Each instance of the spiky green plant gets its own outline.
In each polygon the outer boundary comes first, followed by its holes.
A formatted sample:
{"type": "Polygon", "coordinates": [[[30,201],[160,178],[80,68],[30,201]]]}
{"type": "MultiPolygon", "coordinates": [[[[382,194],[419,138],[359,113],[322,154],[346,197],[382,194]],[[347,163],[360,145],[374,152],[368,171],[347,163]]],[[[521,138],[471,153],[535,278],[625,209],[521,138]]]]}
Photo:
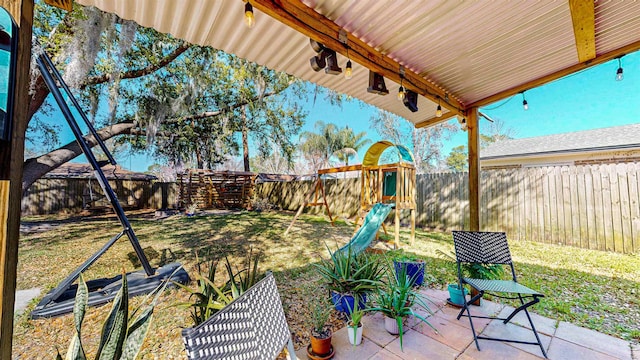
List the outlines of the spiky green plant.
{"type": "MultiPolygon", "coordinates": [[[[153,312],[159,296],[167,285],[167,281],[159,286],[150,296],[155,294],[152,300],[137,317],[133,318],[140,309],[139,306],[129,317],[128,308],[128,287],[126,275],[123,271],[121,288],[114,299],[111,311],[103,325],[100,342],[95,359],[100,360],[130,360],[136,358],[143,344],[153,317],[153,312]]],[[[65,358],[67,360],[84,360],[86,357],[81,335],[82,325],[87,308],[89,291],[82,275],[80,274],[73,312],[74,316],[75,332],[70,342],[65,358]]],[[[58,350],[56,359],[63,360],[58,350]]]]}
{"type": "Polygon", "coordinates": [[[324,260],[319,264],[314,264],[325,281],[329,289],[341,294],[361,295],[367,292],[375,291],[380,284],[384,268],[378,260],[364,253],[357,254],[353,253],[350,246],[346,252],[340,250],[333,252],[327,247],[330,254],[330,259],[324,260]]]}
{"type": "Polygon", "coordinates": [[[196,326],[202,323],[208,319],[214,314],[223,308],[234,299],[229,292],[223,288],[216,286],[215,281],[218,262],[213,259],[203,262],[199,262],[196,253],[196,269],[195,278],[197,286],[195,290],[190,287],[179,283],[174,284],[190,293],[190,302],[178,303],[177,306],[190,309],[191,313],[191,318],[196,326]],[[206,267],[206,273],[202,269],[206,267]]]}
{"type": "Polygon", "coordinates": [[[396,275],[393,270],[393,266],[389,263],[385,277],[384,284],[378,291],[375,298],[375,306],[366,309],[366,311],[376,311],[381,313],[390,318],[395,319],[398,325],[400,346],[402,351],[403,345],[403,320],[410,315],[430,326],[436,333],[438,332],[427,319],[420,314],[414,311],[413,307],[421,308],[431,314],[433,313],[423,298],[413,287],[416,279],[407,275],[406,267],[401,267],[399,272],[396,275]]]}
{"type": "Polygon", "coordinates": [[[237,272],[234,271],[229,260],[225,257],[226,262],[225,267],[228,277],[227,282],[222,286],[215,286],[216,272],[219,261],[214,258],[200,263],[196,253],[196,273],[195,275],[197,287],[194,289],[188,286],[182,284],[176,283],[176,285],[190,293],[190,302],[180,303],[177,306],[190,309],[191,313],[191,317],[195,326],[204,322],[227,305],[232,301],[240,296],[264,277],[264,273],[260,273],[258,270],[259,255],[253,256],[251,248],[247,255],[245,267],[237,272]],[[202,269],[206,268],[206,273],[202,269]]]}

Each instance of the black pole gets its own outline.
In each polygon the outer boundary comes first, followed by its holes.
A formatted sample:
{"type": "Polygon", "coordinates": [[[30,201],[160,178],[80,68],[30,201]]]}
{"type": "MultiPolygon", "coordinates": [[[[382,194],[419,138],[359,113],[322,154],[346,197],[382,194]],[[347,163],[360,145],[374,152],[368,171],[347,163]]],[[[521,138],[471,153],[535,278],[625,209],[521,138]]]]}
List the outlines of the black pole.
{"type": "MultiPolygon", "coordinates": [[[[152,276],[155,272],[149,263],[129,222],[115,194],[98,163],[90,148],[86,142],[80,129],[63,97],[46,65],[46,55],[43,53],[37,57],[36,61],[45,82],[54,98],[58,104],[74,135],[83,152],[93,168],[97,179],[106,195],[122,225],[147,275],[152,276]]],[[[95,137],[100,141],[100,137],[95,137]]]]}
{"type": "Polygon", "coordinates": [[[55,78],[65,91],[70,99],[73,105],[81,116],[84,122],[87,126],[90,132],[94,137],[112,165],[116,165],[116,162],[99,135],[97,133],[95,129],[84,113],[84,112],[75,98],[67,85],[63,80],[61,75],[47,54],[43,52],[41,56],[45,62],[51,74],[55,78]]]}

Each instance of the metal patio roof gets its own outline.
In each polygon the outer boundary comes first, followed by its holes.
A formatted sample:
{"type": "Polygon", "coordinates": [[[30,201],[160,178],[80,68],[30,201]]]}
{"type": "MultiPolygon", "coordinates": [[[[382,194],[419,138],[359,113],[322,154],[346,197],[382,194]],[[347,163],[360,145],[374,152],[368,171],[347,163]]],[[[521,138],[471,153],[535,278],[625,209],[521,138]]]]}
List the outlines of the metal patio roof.
{"type": "MultiPolygon", "coordinates": [[[[243,25],[244,3],[239,0],[78,0],[79,4],[90,5],[195,44],[207,45],[349,95],[405,118],[418,126],[431,125],[452,116],[454,109],[464,110],[470,106],[484,105],[589,66],[606,61],[640,48],[640,1],[581,1],[516,1],[502,0],[488,1],[446,0],[398,1],[366,0],[252,0],[257,25],[250,29],[243,25]],[[309,44],[309,34],[334,43],[332,49],[345,55],[347,46],[354,66],[352,79],[348,80],[341,75],[330,75],[312,70],[308,60],[316,54],[309,44]],[[419,97],[418,112],[412,113],[396,98],[401,65],[418,81],[405,81],[404,85],[430,98],[419,97]],[[358,62],[370,67],[379,65],[386,71],[385,81],[390,93],[384,96],[368,93],[369,71],[358,62]],[[434,117],[438,97],[445,109],[445,117],[434,117]],[[346,31],[346,45],[339,35],[337,28],[346,31]],[[282,22],[282,18],[290,20],[288,25],[282,22]]],[[[338,54],[340,66],[344,69],[347,57],[338,54]]]]}

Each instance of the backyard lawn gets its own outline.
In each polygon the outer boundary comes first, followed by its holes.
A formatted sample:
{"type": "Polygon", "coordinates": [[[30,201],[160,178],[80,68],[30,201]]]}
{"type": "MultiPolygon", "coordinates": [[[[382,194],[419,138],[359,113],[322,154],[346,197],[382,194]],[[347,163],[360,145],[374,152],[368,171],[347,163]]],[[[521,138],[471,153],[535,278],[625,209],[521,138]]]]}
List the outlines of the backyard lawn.
{"type": "MultiPolygon", "coordinates": [[[[205,254],[228,255],[231,262],[239,266],[250,248],[262,254],[260,269],[274,271],[296,348],[308,343],[309,326],[305,323],[309,317],[308,300],[318,293],[326,293],[312,264],[328,256],[325,244],[334,249],[348,241],[355,229],[343,222],[333,227],[322,217],[302,216],[287,237],[282,236],[294,214],[277,212],[242,212],[227,214],[203,214],[193,217],[178,215],[160,220],[153,218],[153,212],[140,212],[129,216],[142,245],[150,255],[150,261],[153,266],[175,261],[181,262],[189,273],[193,274],[197,253],[200,258],[205,254]]],[[[512,240],[510,244],[520,281],[548,295],[532,310],[542,315],[566,321],[635,342],[640,340],[640,256],[600,252],[539,243],[517,242],[512,240]]],[[[17,289],[42,288],[43,292],[15,322],[13,355],[17,358],[55,358],[56,347],[64,354],[74,330],[72,315],[50,319],[30,320],[28,314],[37,301],[120,230],[118,221],[113,216],[77,217],[43,216],[23,218],[25,231],[20,240],[17,289]]],[[[177,307],[177,303],[189,301],[187,291],[174,289],[165,292],[156,308],[153,323],[140,358],[185,358],[180,329],[192,326],[188,310],[177,307]]],[[[414,248],[403,242],[403,248],[426,259],[430,286],[441,288],[455,279],[455,264],[439,256],[437,250],[451,252],[453,246],[450,234],[418,231],[414,248]]],[[[127,272],[136,268],[129,255],[133,250],[124,236],[86,272],[85,279],[117,275],[123,267],[127,272]]],[[[83,339],[89,356],[96,352],[102,323],[111,307],[103,306],[89,310],[83,326],[83,339]]],[[[334,311],[331,319],[335,329],[343,326],[344,322],[334,311]]],[[[141,302],[141,296],[129,302],[132,308],[141,302]]],[[[409,233],[403,233],[403,239],[407,241],[409,233]]]]}

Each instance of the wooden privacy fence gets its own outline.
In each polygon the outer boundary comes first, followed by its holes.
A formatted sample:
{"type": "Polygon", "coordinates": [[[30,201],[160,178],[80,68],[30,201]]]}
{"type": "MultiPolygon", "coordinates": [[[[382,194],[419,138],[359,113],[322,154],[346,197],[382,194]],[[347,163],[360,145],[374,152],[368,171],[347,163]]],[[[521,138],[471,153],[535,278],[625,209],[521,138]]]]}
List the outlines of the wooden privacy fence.
{"type": "MultiPolygon", "coordinates": [[[[631,253],[640,251],[640,163],[635,163],[572,166],[556,166],[502,170],[486,170],[481,172],[481,198],[480,210],[482,231],[505,231],[511,240],[528,240],[546,243],[561,244],[590,249],[631,253]]],[[[417,226],[446,231],[468,228],[469,221],[468,186],[468,173],[437,173],[417,175],[417,226]]],[[[287,210],[297,210],[312,182],[311,181],[258,184],[255,197],[264,199],[287,210]]],[[[359,179],[327,180],[325,185],[331,212],[337,215],[352,216],[356,214],[360,193],[359,179]]],[[[310,213],[320,213],[322,208],[310,209],[310,213]]]]}
{"type": "MultiPolygon", "coordinates": [[[[22,215],[34,215],[55,213],[60,211],[77,212],[87,209],[96,209],[110,207],[96,179],[39,179],[29,187],[23,196],[22,203],[22,215]]],[[[148,208],[155,209],[176,207],[178,186],[174,183],[133,180],[110,180],[110,183],[123,207],[127,208],[148,208]]]]}

